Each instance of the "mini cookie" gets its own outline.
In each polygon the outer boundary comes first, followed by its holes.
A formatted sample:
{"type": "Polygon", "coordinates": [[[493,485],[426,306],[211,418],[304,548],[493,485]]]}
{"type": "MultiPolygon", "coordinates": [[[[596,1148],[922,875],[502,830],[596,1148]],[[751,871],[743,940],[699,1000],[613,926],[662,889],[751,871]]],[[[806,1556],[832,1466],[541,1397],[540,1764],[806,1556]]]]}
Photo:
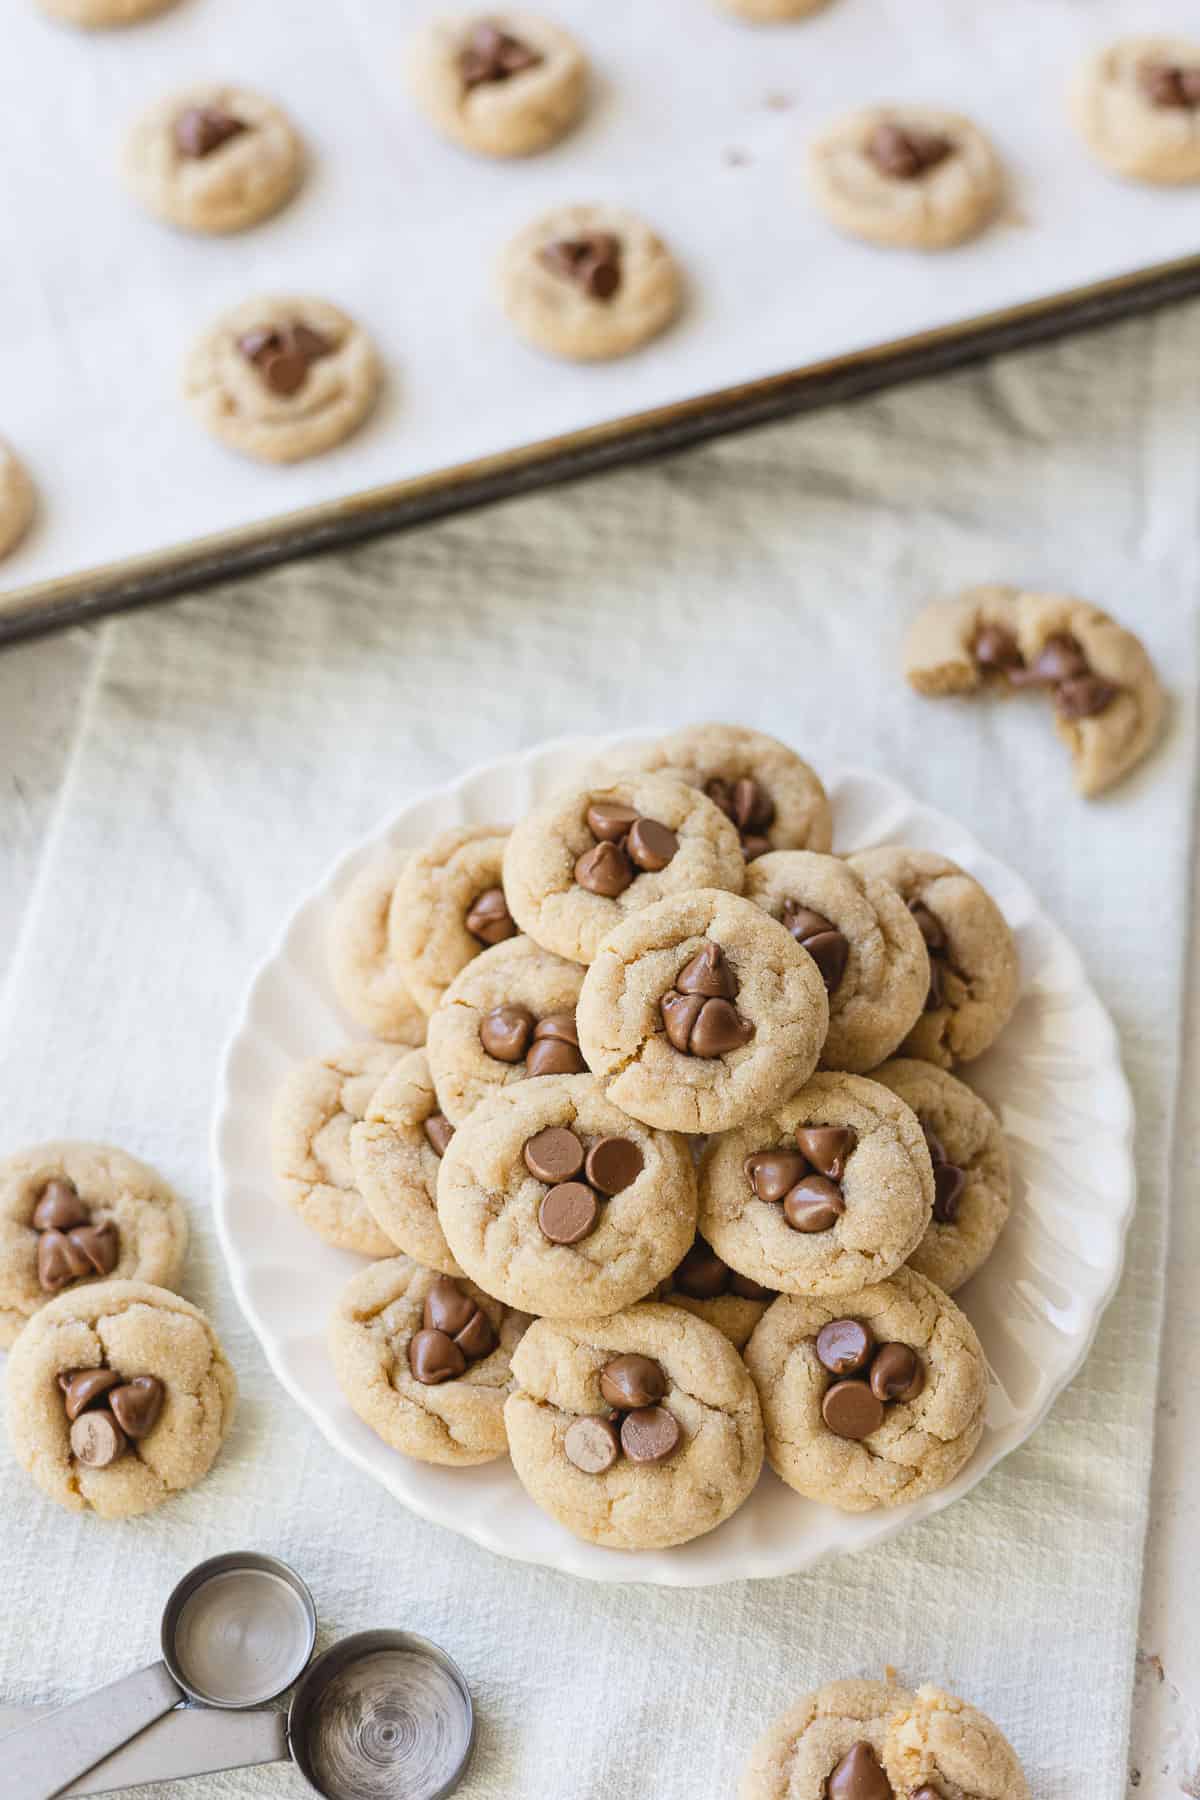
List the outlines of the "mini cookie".
{"type": "Polygon", "coordinates": [[[532,13],[508,11],[496,14],[469,14],[428,24],[415,41],[409,61],[409,84],[416,102],[436,129],[470,151],[496,157],[522,156],[541,151],[559,140],[579,119],[587,95],[587,63],[579,44],[561,27],[532,13]]]}
{"type": "Polygon", "coordinates": [[[541,948],[530,937],[518,936],[484,951],[460,973],[429,1020],[429,1062],[442,1110],[453,1125],[461,1123],[479,1102],[501,1087],[533,1077],[587,1072],[575,1028],[575,1010],[585,971],[578,965],[541,948]]]}
{"type": "Polygon", "coordinates": [[[767,1307],[777,1294],[729,1267],[698,1234],[682,1261],[654,1296],[666,1304],[677,1306],[715,1327],[739,1350],[743,1348],[767,1307]]]}
{"type": "Polygon", "coordinates": [[[999,1122],[986,1103],[954,1076],[928,1062],[896,1058],[875,1071],[871,1079],[890,1089],[913,1110],[922,1126],[933,1163],[935,1194],[932,1219],[921,1243],[908,1259],[909,1265],[950,1294],[967,1281],[987,1261],[1010,1213],[1010,1180],[1007,1150],[999,1122]]]}
{"type": "Polygon", "coordinates": [[[399,877],[412,856],[410,851],[384,850],[363,867],[339,898],[330,925],[328,948],[330,974],[339,1002],[356,1023],[379,1039],[417,1048],[425,1042],[426,1022],[390,952],[388,924],[390,907],[399,877]]]}
{"type": "Polygon", "coordinates": [[[504,856],[504,890],[513,916],[533,940],[573,962],[591,963],[603,939],[625,919],[671,896],[702,888],[742,890],[744,866],[736,829],[713,802],[672,775],[637,775],[559,793],[531,811],[514,829],[504,856]]]}
{"type": "Polygon", "coordinates": [[[140,116],[127,137],[122,156],[122,175],[133,196],[153,215],[183,229],[205,233],[232,233],[254,224],[278,210],[294,194],[303,173],[303,151],[299,135],[283,111],[267,99],[235,84],[206,85],[189,88],[161,100],[140,116]]]}
{"type": "Polygon", "coordinates": [[[756,1482],[762,1463],[762,1418],[752,1382],[732,1345],[714,1328],[671,1307],[645,1303],[608,1318],[571,1324],[540,1319],[526,1334],[512,1362],[516,1387],[504,1407],[512,1465],[531,1499],[577,1536],[606,1547],[635,1550],[679,1545],[714,1528],[743,1504],[756,1482]]]}
{"type": "Polygon", "coordinates": [[[364,1118],[375,1091],[399,1058],[396,1046],[367,1042],[351,1045],[327,1057],[309,1060],[295,1067],[280,1088],[273,1109],[271,1133],[272,1165],[281,1195],[305,1223],[329,1244],[373,1257],[391,1256],[396,1246],[375,1221],[358,1187],[350,1152],[351,1128],[364,1118]]]}
{"type": "Polygon", "coordinates": [[[0,439],[0,557],[7,555],[23,538],[32,520],[36,504],[34,488],[25,467],[15,453],[4,441],[0,439]]]}
{"type": "Polygon", "coordinates": [[[915,1113],[893,1093],[859,1076],[821,1073],[774,1110],[709,1142],[700,1170],[700,1231],[729,1267],[778,1292],[812,1295],[845,1294],[886,1278],[913,1254],[927,1230],[935,1197],[934,1176],[924,1135],[915,1113]]]}
{"type": "Polygon", "coordinates": [[[1071,113],[1076,126],[1091,152],[1101,163],[1120,176],[1160,184],[1179,184],[1200,181],[1200,44],[1184,39],[1138,36],[1118,41],[1089,57],[1071,88],[1071,113]]]}
{"type": "Polygon", "coordinates": [[[357,1187],[373,1219],[389,1241],[429,1269],[454,1276],[461,1273],[445,1239],[436,1210],[436,1191],[442,1156],[454,1130],[440,1109],[425,1051],[419,1049],[401,1057],[375,1090],[362,1120],[350,1130],[350,1158],[357,1187]]]}
{"type": "Polygon", "coordinates": [[[767,1459],[783,1480],[803,1495],[849,1512],[897,1506],[947,1486],[967,1463],[983,1433],[987,1392],[987,1367],[974,1329],[952,1300],[910,1268],[901,1268],[889,1279],[851,1295],[804,1298],[785,1294],[768,1309],[743,1353],[763,1404],[767,1459]]]}
{"type": "Polygon", "coordinates": [[[550,1077],[499,1090],[475,1108],[448,1145],[438,1180],[438,1214],[454,1257],[473,1279],[509,1304],[553,1318],[586,1318],[615,1312],[644,1296],[672,1271],[690,1246],[697,1226],[695,1175],[688,1146],[675,1135],[647,1130],[606,1102],[590,1075],[550,1077]]]}
{"type": "Polygon", "coordinates": [[[890,1683],[866,1680],[837,1680],[805,1696],[777,1718],[757,1742],[738,1789],[738,1800],[895,1800],[882,1772],[889,1721],[897,1710],[911,1705],[914,1696],[890,1683]]]}
{"type": "Polygon", "coordinates": [[[865,878],[886,881],[898,890],[919,924],[929,953],[931,980],[923,1014],[900,1047],[905,1054],[946,1067],[975,1058],[990,1046],[1011,1016],[1019,993],[1019,969],[1015,940],[998,907],[982,886],[955,863],[931,851],[888,845],[856,853],[846,860],[865,878]]]}
{"type": "Polygon", "coordinates": [[[230,1427],[236,1400],[236,1380],[209,1321],[195,1306],[164,1288],[141,1281],[112,1280],[74,1289],[44,1306],[13,1346],[7,1372],[7,1423],[14,1454],[46,1494],[71,1511],[91,1510],[104,1518],[125,1518],[146,1512],[206,1475],[230,1427]]]}
{"type": "Polygon", "coordinates": [[[510,1385],[512,1355],[529,1321],[464,1280],[433,1272],[402,1255],[362,1269],[343,1289],[329,1324],[328,1341],[336,1378],[354,1412],[390,1447],[420,1461],[451,1466],[486,1463],[506,1454],[504,1401],[510,1385]]]}
{"type": "Polygon", "coordinates": [[[576,204],[552,208],[523,229],[504,250],[498,268],[499,299],[513,327],[534,348],[571,360],[606,360],[627,354],[661,333],[676,317],[682,303],[682,282],[678,266],[665,244],[640,217],[624,209],[604,204],[576,204]]]}
{"type": "Polygon", "coordinates": [[[1151,661],[1139,640],[1096,606],[1072,598],[993,585],[971,589],[954,600],[934,603],[922,611],[911,628],[905,652],[905,676],[918,691],[930,695],[968,693],[986,685],[1005,690],[1032,688],[1048,692],[1054,699],[1056,730],[1071,752],[1077,789],[1090,798],[1111,786],[1148,753],[1159,733],[1165,700],[1151,661]]]}
{"type": "Polygon", "coordinates": [[[981,1711],[927,1683],[913,1695],[902,1696],[888,1716],[883,1755],[885,1770],[896,1794],[914,1796],[914,1800],[938,1800],[944,1794],[961,1794],[965,1800],[1029,1800],[1029,1787],[1015,1752],[997,1726],[981,1711]]]}
{"type": "Polygon", "coordinates": [[[153,1169],[118,1149],[105,1145],[59,1141],[26,1149],[0,1162],[0,1349],[12,1345],[25,1322],[63,1291],[113,1277],[170,1287],[178,1281],[188,1242],[187,1218],[174,1192],[153,1169]]]}
{"type": "Polygon", "coordinates": [[[396,885],[389,915],[389,948],[415,999],[429,1013],[433,1012],[460,971],[484,950],[518,934],[501,885],[501,870],[508,828],[486,825],[451,829],[442,833],[425,849],[412,856],[396,885]]]}
{"type": "Polygon", "coordinates": [[[995,214],[1003,186],[1002,168],[990,141],[970,120],[955,113],[919,106],[873,106],[856,111],[828,127],[811,145],[808,166],[810,186],[821,209],[839,230],[883,246],[932,250],[953,246],[979,233],[995,214]]]}
{"type": "Polygon", "coordinates": [[[43,10],[61,21],[86,29],[98,29],[132,24],[166,10],[173,4],[173,0],[38,0],[43,10]]]}
{"type": "Polygon", "coordinates": [[[604,941],[585,978],[577,1013],[581,1048],[610,1100],[632,1116],[663,1129],[697,1133],[721,1132],[768,1111],[808,1080],[815,1066],[828,1027],[828,1001],[817,964],[784,928],[751,902],[712,887],[665,899],[626,921],[604,941]]]}
{"type": "Polygon", "coordinates": [[[340,309],[321,299],[275,295],[249,300],[221,316],[196,343],[185,364],[183,385],[186,400],[203,427],[231,448],[261,461],[286,462],[298,461],[333,447],[355,431],[373,407],[381,381],[377,356],[365,331],[340,309]]]}
{"type": "Polygon", "coordinates": [[[640,748],[612,752],[600,766],[610,774],[667,772],[704,791],[737,826],[747,862],[769,851],[792,849],[829,851],[832,841],[832,820],[828,797],[815,771],[790,747],[761,732],[734,725],[710,723],[689,727],[640,748]]]}
{"type": "Polygon", "coordinates": [[[866,879],[840,858],[799,851],[767,854],[747,869],[746,896],[783,924],[818,963],[829,998],[829,1031],[820,1057],[823,1068],[870,1072],[903,1041],[922,1013],[930,982],[929,957],[918,925],[899,894],[885,881],[866,879]]]}
{"type": "Polygon", "coordinates": [[[822,9],[829,4],[829,0],[720,0],[721,4],[728,10],[752,22],[773,23],[808,16],[822,9]]]}

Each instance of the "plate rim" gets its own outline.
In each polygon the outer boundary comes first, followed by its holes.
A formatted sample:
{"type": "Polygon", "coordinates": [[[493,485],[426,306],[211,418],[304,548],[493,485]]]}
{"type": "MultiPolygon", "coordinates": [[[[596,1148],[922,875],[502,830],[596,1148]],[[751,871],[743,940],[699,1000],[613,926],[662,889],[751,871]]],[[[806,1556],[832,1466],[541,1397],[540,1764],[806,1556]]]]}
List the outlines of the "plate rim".
{"type": "Polygon", "coordinates": [[[275,1378],[336,1451],[414,1515],[506,1560],[608,1585],[639,1585],[669,1588],[709,1588],[743,1580],[771,1580],[814,1571],[832,1559],[874,1549],[908,1527],[945,1509],[974,1489],[1009,1455],[1029,1441],[1088,1359],[1102,1320],[1124,1274],[1129,1228],[1136,1209],[1135,1110],[1115,1023],[1096,991],[1074,942],[1045,911],[1025,878],[987,849],[972,831],[889,774],[854,763],[835,763],[822,778],[830,788],[859,779],[887,788],[907,807],[916,807],[945,821],[973,853],[1000,866],[1029,912],[1050,930],[1076,984],[1089,1001],[1104,1037],[1097,1053],[1109,1060],[1120,1100],[1120,1118],[1111,1120],[1113,1136],[1120,1143],[1122,1206],[1113,1223],[1117,1249],[1108,1281],[1094,1302],[1091,1319],[1071,1360],[1050,1384],[1017,1443],[979,1447],[968,1464],[973,1480],[963,1493],[954,1492],[958,1481],[896,1509],[878,1509],[870,1516],[878,1529],[860,1546],[827,1544],[788,1570],[757,1566],[753,1554],[737,1572],[710,1573],[702,1562],[656,1558],[654,1572],[627,1572],[623,1561],[607,1565],[582,1554],[603,1548],[576,1540],[564,1530],[560,1549],[539,1553],[506,1545],[471,1521],[451,1520],[417,1497],[397,1493],[366,1457],[307,1396],[288,1368],[275,1335],[252,1301],[231,1236],[225,1143],[235,1104],[230,1070],[240,1041],[252,1025],[251,1014],[261,985],[284,952],[297,918],[344,881],[349,867],[389,839],[406,811],[550,756],[597,756],[663,735],[663,728],[639,727],[606,734],[564,733],[473,764],[448,781],[421,788],[345,848],[299,896],[256,961],[219,1052],[209,1134],[212,1175],[212,1215],[224,1266],[236,1301],[275,1378]]]}

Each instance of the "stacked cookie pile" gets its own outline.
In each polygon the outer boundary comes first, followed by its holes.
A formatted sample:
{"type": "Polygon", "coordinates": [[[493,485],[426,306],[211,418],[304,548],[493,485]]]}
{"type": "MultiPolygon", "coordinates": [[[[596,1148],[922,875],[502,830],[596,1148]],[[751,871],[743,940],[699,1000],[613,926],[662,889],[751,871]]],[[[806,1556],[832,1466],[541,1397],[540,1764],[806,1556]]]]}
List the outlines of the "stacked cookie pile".
{"type": "Polygon", "coordinates": [[[939,855],[899,846],[833,856],[830,805],[816,773],[786,745],[744,728],[708,724],[607,759],[516,824],[449,830],[416,854],[389,853],[363,870],[339,901],[330,949],[337,993],[373,1039],[294,1070],[278,1096],[273,1157],[284,1196],[322,1238],[376,1259],[348,1283],[329,1328],[333,1361],[350,1405],[393,1448],[436,1463],[469,1465],[507,1453],[532,1499],[584,1539],[629,1549],[680,1543],[714,1527],[748,1497],[765,1458],[798,1493],[853,1511],[900,1504],[953,1481],[983,1432],[987,1370],[973,1328],[949,1296],[985,1263],[1008,1216],[1005,1142],[991,1110],[950,1070],[984,1051],[1011,1015],[1019,987],[1014,939],[993,901],[970,875],[939,855]]]}

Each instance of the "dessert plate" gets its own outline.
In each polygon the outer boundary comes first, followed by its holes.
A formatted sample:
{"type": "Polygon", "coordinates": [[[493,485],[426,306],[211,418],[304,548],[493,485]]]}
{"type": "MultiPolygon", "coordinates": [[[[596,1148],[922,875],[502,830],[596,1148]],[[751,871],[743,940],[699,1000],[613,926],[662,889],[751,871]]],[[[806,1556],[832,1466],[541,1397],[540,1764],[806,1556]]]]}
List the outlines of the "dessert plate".
{"type": "Polygon", "coordinates": [[[798,1497],[767,1469],[749,1502],[719,1529],[683,1547],[639,1554],[606,1550],[577,1540],[529,1501],[506,1461],[459,1471],[424,1465],[393,1452],[356,1417],[340,1393],[325,1346],[325,1323],[340,1289],[363,1259],[327,1246],[273,1197],[267,1126],[274,1092],[290,1065],[361,1034],[339,1010],[326,972],[326,936],[335,901],[365,861],[384,845],[419,847],[446,826],[517,818],[599,751],[651,735],[639,732],[620,739],[559,739],[482,767],[410,804],[344,857],[297,907],[253,979],[221,1061],[213,1130],[216,1224],[236,1296],[277,1377],[335,1448],[421,1516],[500,1554],[592,1579],[692,1586],[800,1572],[830,1555],[868,1548],[961,1497],[1034,1430],[1087,1355],[1098,1321],[1117,1284],[1135,1194],[1132,1108],[1113,1027],[1069,941],[1043,913],[1025,882],[986,852],[963,828],[879,774],[845,767],[827,775],[839,853],[883,842],[906,842],[943,852],[975,874],[994,896],[1016,934],[1021,964],[1021,997],[1012,1021],[993,1049],[969,1068],[970,1081],[999,1112],[1011,1148],[1014,1182],[1013,1215],[989,1263],[957,1296],[979,1334],[991,1373],[986,1429],[973,1460],[950,1487],[894,1510],[851,1515],[798,1497]]]}

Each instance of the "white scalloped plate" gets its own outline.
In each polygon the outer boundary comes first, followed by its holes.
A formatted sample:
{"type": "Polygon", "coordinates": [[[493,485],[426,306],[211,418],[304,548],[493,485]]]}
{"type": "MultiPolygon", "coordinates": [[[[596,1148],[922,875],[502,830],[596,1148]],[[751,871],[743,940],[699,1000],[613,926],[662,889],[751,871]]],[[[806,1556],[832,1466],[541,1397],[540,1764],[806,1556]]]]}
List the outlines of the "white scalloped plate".
{"type": "Polygon", "coordinates": [[[236,1295],[276,1375],[333,1446],[420,1515],[503,1555],[593,1579],[689,1586],[794,1573],[832,1554],[866,1548],[955,1501],[1032,1432],[1083,1361],[1121,1270],[1125,1231],[1133,1208],[1132,1109],[1112,1024],[1087,981],[1077,954],[1017,875],[987,854],[962,828],[881,775],[845,768],[828,778],[839,852],[891,841],[936,848],[976,874],[994,895],[1018,938],[1023,989],[1015,1017],[994,1049],[969,1068],[970,1079],[999,1112],[1013,1153],[1013,1216],[986,1268],[958,1296],[982,1340],[992,1374],[985,1432],[976,1456],[951,1487],[898,1509],[853,1516],[801,1499],[767,1470],[749,1502],[717,1531],[680,1548],[640,1555],[609,1551],[578,1541],[533,1505],[505,1461],[460,1472],[424,1465],[389,1450],[350,1410],[335,1381],[324,1341],[324,1325],[340,1288],[362,1261],[323,1245],[273,1194],[266,1128],[274,1090],[291,1064],[360,1034],[339,1011],[326,971],[325,937],[336,898],[371,854],[385,844],[420,846],[447,825],[513,819],[569,778],[572,767],[617,741],[641,741],[641,733],[623,740],[560,739],[479,769],[407,806],[390,823],[345,855],[296,910],[253,980],[222,1060],[213,1130],[216,1221],[236,1295]]]}

